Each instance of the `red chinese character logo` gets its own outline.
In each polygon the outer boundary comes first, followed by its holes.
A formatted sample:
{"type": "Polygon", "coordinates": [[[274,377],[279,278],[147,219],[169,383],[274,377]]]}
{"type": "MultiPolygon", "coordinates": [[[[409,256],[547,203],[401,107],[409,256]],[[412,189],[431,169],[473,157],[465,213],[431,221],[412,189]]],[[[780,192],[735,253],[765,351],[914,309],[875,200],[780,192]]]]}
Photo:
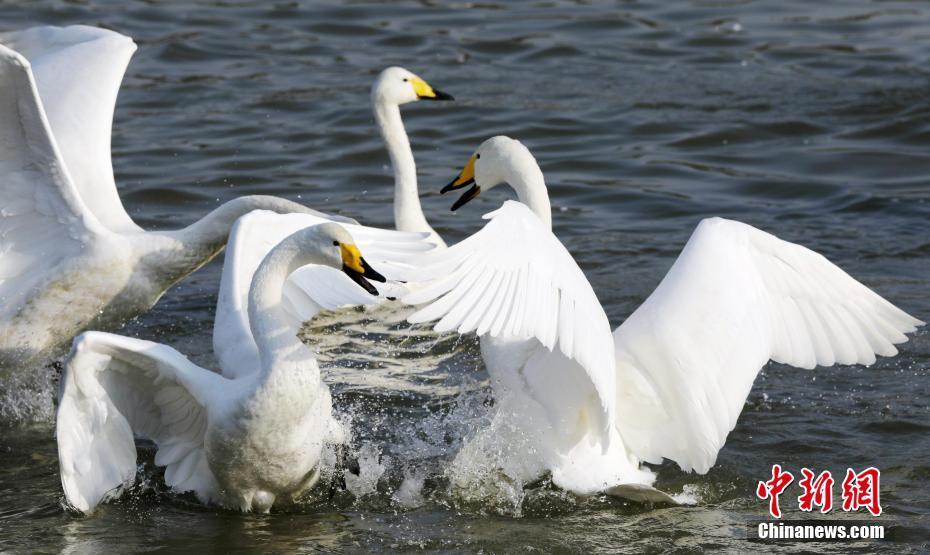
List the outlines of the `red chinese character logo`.
{"type": "Polygon", "coordinates": [[[780,518],[781,514],[779,506],[778,498],[785,488],[793,482],[794,477],[789,471],[782,472],[780,465],[776,464],[772,468],[772,478],[766,482],[759,482],[757,488],[757,495],[761,500],[769,499],[769,510],[771,515],[776,518],[780,518]]]}
{"type": "Polygon", "coordinates": [[[812,512],[814,505],[820,506],[820,513],[829,513],[832,509],[832,501],[834,480],[831,475],[830,471],[825,471],[815,478],[815,473],[807,468],[802,468],[803,478],[798,482],[804,492],[798,498],[800,511],[812,512]]]}
{"type": "Polygon", "coordinates": [[[842,484],[843,511],[855,511],[864,506],[873,516],[879,516],[882,512],[880,501],[880,471],[872,466],[857,474],[850,468],[847,469],[846,476],[842,484]]]}

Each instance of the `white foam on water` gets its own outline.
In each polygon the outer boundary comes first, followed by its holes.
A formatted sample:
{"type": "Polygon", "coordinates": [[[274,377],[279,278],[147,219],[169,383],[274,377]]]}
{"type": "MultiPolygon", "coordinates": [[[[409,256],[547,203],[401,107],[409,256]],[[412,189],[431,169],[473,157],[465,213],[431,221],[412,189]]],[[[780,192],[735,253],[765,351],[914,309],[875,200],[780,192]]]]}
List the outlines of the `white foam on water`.
{"type": "Polygon", "coordinates": [[[682,492],[671,496],[678,503],[682,505],[698,505],[700,502],[700,495],[699,488],[693,484],[685,484],[682,492]]]}
{"type": "Polygon", "coordinates": [[[370,444],[366,444],[359,449],[357,454],[359,469],[358,475],[351,472],[345,472],[346,489],[357,498],[363,497],[377,492],[377,486],[378,482],[385,472],[390,461],[389,457],[383,457],[379,448],[370,444]]]}
{"type": "Polygon", "coordinates": [[[405,509],[414,509],[423,505],[425,501],[422,492],[425,480],[425,476],[420,470],[414,470],[410,473],[405,475],[403,480],[397,490],[393,493],[392,498],[398,505],[405,509]]]}

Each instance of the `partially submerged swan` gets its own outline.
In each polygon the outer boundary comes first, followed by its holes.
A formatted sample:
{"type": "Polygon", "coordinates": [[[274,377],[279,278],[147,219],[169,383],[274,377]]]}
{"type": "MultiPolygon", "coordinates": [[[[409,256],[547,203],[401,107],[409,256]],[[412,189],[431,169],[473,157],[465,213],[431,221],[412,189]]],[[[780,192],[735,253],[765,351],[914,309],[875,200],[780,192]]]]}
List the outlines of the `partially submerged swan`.
{"type": "Polygon", "coordinates": [[[395,177],[394,209],[395,228],[402,231],[428,232],[432,241],[443,248],[446,244],[428,223],[423,213],[419,197],[415,162],[409,140],[401,118],[400,105],[420,100],[453,100],[453,96],[434,89],[421,78],[407,70],[399,67],[390,67],[382,71],[372,87],[371,99],[377,124],[390,156],[395,177]]]}
{"type": "Polygon", "coordinates": [[[255,209],[324,215],[293,202],[269,196],[245,196],[224,204],[194,224],[177,231],[144,231],[133,222],[121,204],[114,182],[110,158],[110,135],[115,100],[124,71],[136,46],[128,37],[98,28],[79,26],[63,28],[43,27],[0,36],[0,67],[0,371],[10,371],[39,364],[65,347],[76,334],[85,329],[113,329],[150,308],[166,290],[222,251],[231,226],[238,217],[255,209]]]}
{"type": "Polygon", "coordinates": [[[504,182],[516,191],[519,202],[510,201],[484,217],[491,221],[477,233],[444,251],[431,253],[410,276],[424,286],[404,297],[404,302],[427,305],[409,318],[412,323],[439,319],[435,327],[439,331],[477,332],[496,399],[492,424],[470,439],[455,460],[458,470],[497,468],[524,483],[550,471],[555,485],[582,494],[604,491],[639,500],[670,501],[669,497],[648,488],[655,476],[640,463],[673,459],[682,469],[705,473],[710,469],[742,409],[757,373],[770,360],[804,368],[842,364],[873,364],[877,355],[890,356],[922,322],[903,312],[816,253],[739,222],[714,217],[701,222],[657,290],[612,334],[605,314],[584,274],[551,230],[550,204],[543,175],[529,150],[513,138],[495,137],[484,142],[444,192],[469,187],[452,209],[504,182]]]}
{"type": "MultiPolygon", "coordinates": [[[[157,445],[156,465],[165,467],[165,483],[177,492],[193,491],[201,501],[244,511],[267,512],[275,503],[288,502],[307,491],[320,477],[320,461],[325,445],[343,442],[344,428],[333,418],[331,398],[313,354],[296,336],[302,318],[295,320],[293,303],[300,300],[285,293],[287,277],[303,265],[318,264],[343,272],[362,296],[379,293],[367,280],[385,281],[361,256],[359,244],[377,267],[390,269],[392,262],[430,248],[421,235],[325,223],[306,227],[294,223],[294,231],[269,251],[254,243],[248,252],[268,252],[255,268],[241,258],[227,258],[223,279],[249,282],[246,307],[237,295],[221,296],[214,327],[228,330],[214,343],[222,374],[198,367],[169,346],[100,332],[86,332],[77,338],[64,369],[57,419],[57,434],[62,484],[69,504],[85,513],[92,512],[99,503],[117,495],[134,480],[137,462],[134,436],[151,439],[157,445]],[[246,267],[230,268],[243,261],[246,267]]],[[[251,232],[286,216],[257,212],[243,217],[234,228],[231,247],[252,241],[251,232]]]]}

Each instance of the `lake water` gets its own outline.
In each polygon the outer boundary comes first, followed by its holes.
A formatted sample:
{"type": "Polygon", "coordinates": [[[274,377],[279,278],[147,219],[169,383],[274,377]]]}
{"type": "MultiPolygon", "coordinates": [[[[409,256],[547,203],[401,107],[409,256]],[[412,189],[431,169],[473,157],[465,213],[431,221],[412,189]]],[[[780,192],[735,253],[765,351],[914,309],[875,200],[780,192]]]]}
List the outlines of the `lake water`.
{"type": "MultiPolygon", "coordinates": [[[[132,36],[139,44],[118,100],[113,141],[115,173],[125,205],[139,224],[149,229],[185,226],[224,200],[250,193],[277,194],[382,227],[392,225],[392,178],[367,100],[371,81],[387,65],[403,65],[457,98],[456,103],[419,103],[403,109],[416,157],[424,208],[433,226],[452,243],[479,228],[480,217],[507,197],[501,188],[450,214],[451,198],[437,194],[484,138],[501,133],[520,139],[535,153],[545,173],[553,202],[555,232],[580,262],[616,327],[654,289],[701,218],[717,215],[740,220],[817,250],[900,307],[926,321],[930,308],[930,5],[917,2],[811,1],[451,2],[133,2],[0,0],[0,31],[44,24],[98,24],[132,36]]],[[[658,467],[658,488],[694,499],[690,507],[654,508],[601,497],[581,499],[536,483],[487,503],[450,491],[441,473],[466,435],[482,423],[490,391],[474,338],[436,337],[420,332],[402,345],[387,340],[395,329],[365,336],[365,326],[328,320],[308,330],[325,358],[349,357],[350,367],[327,372],[340,412],[350,419],[363,476],[327,500],[268,515],[245,515],[204,507],[165,492],[148,450],[142,448],[143,471],[134,490],[87,519],[64,511],[53,432],[51,372],[43,368],[0,391],[0,551],[90,553],[170,550],[350,552],[376,550],[663,552],[670,550],[793,551],[798,547],[747,543],[746,524],[766,518],[766,506],[753,495],[775,462],[797,473],[803,465],[835,473],[873,465],[882,470],[883,523],[895,527],[897,542],[802,546],[817,551],[930,550],[930,336],[923,330],[894,357],[873,365],[802,370],[771,364],[761,374],[716,466],[705,476],[683,473],[673,463],[658,467]]],[[[184,282],[121,333],[170,344],[201,364],[212,365],[210,338],[221,258],[184,282]]],[[[800,518],[794,499],[782,497],[790,518],[800,518]]]]}

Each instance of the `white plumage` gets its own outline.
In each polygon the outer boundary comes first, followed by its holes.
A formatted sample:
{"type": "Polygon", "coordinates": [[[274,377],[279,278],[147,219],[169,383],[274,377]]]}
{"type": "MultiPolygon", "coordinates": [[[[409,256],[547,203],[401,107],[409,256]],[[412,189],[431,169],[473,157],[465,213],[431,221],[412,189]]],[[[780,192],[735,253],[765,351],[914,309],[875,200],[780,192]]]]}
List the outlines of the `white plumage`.
{"type": "Polygon", "coordinates": [[[134,436],[151,439],[158,447],[155,464],[166,467],[165,483],[176,491],[194,491],[203,502],[219,501],[220,488],[206,458],[205,447],[209,400],[216,393],[229,389],[228,380],[210,371],[198,367],[172,348],[154,343],[101,332],[86,332],[76,339],[62,379],[58,416],[57,436],[62,484],[68,502],[82,512],[89,513],[100,503],[120,493],[122,485],[133,483],[137,464],[134,436]]]}
{"type": "MultiPolygon", "coordinates": [[[[275,503],[295,499],[318,481],[323,447],[343,441],[344,429],[333,417],[331,399],[312,352],[296,337],[300,321],[292,316],[299,309],[285,293],[287,277],[306,264],[319,264],[331,270],[353,265],[344,248],[358,245],[372,255],[374,264],[388,272],[395,262],[433,247],[419,234],[351,227],[350,231],[334,223],[314,223],[311,215],[300,225],[293,217],[256,212],[243,217],[233,229],[232,246],[252,245],[248,255],[235,248],[226,263],[216,320],[215,351],[220,363],[221,375],[196,366],[172,348],[147,341],[98,332],[86,332],[77,338],[65,366],[57,418],[57,434],[62,484],[69,503],[87,513],[133,481],[136,469],[135,436],[151,439],[157,444],[156,464],[165,467],[165,481],[175,492],[193,491],[201,501],[247,511],[267,511],[275,503]],[[263,237],[282,236],[281,242],[268,244],[250,241],[254,230],[265,230],[263,237]]],[[[367,268],[363,275],[372,275],[363,258],[353,262],[367,268]]],[[[331,282],[312,283],[314,289],[331,287],[331,282]]],[[[353,283],[363,295],[371,296],[353,283]]]]}
{"type": "Polygon", "coordinates": [[[674,459],[683,469],[707,473],[737,420],[758,371],[770,360],[802,368],[840,364],[874,364],[877,355],[892,356],[898,353],[894,345],[903,342],[922,322],[903,312],[815,252],[739,222],[714,217],[702,221],[657,289],[614,333],[618,375],[618,427],[628,448],[642,460],[659,463],[662,458],[674,459]]]}
{"type": "Polygon", "coordinates": [[[439,319],[435,331],[456,331],[461,334],[475,331],[479,336],[526,339],[540,346],[534,352],[548,363],[558,363],[556,359],[567,359],[580,366],[596,394],[594,408],[588,415],[598,423],[605,439],[609,439],[609,425],[615,414],[615,364],[608,320],[592,289],[569,253],[540,220],[522,203],[507,200],[501,208],[484,216],[491,221],[478,232],[459,243],[448,253],[438,251],[418,262],[426,269],[410,272],[417,281],[428,285],[404,297],[404,302],[416,305],[433,302],[410,317],[409,322],[418,323],[439,319]],[[556,349],[565,357],[553,357],[545,354],[556,349]]]}
{"type": "Polygon", "coordinates": [[[921,322],[898,309],[815,252],[741,223],[715,218],[703,220],[659,287],[609,338],[610,327],[588,281],[551,231],[548,196],[539,167],[525,146],[507,137],[495,137],[483,143],[459,178],[445,190],[459,188],[475,181],[465,200],[504,182],[514,187],[523,206],[511,201],[487,216],[491,221],[479,232],[447,250],[428,255],[424,266],[408,273],[423,288],[404,297],[405,302],[428,303],[410,318],[414,323],[438,319],[437,330],[477,331],[497,402],[491,426],[477,433],[456,459],[460,468],[486,468],[490,459],[514,479],[530,480],[549,470],[556,485],[581,493],[600,491],[663,500],[663,496],[639,485],[650,485],[654,476],[639,463],[674,459],[683,469],[706,473],[738,418],[756,375],[769,359],[809,369],[818,364],[874,364],[876,355],[891,356],[921,322]],[[606,428],[595,416],[599,407],[608,420],[606,428]]]}
{"type": "Polygon", "coordinates": [[[168,232],[144,232],[133,223],[121,205],[114,183],[110,158],[110,133],[114,104],[122,76],[135,45],[130,38],[98,28],[80,26],[63,28],[45,27],[0,35],[0,64],[0,251],[0,368],[9,371],[40,363],[82,330],[114,328],[151,307],[169,287],[208,261],[222,249],[231,226],[237,217],[257,208],[324,215],[293,202],[266,196],[241,197],[225,204],[186,229],[168,232]]]}
{"type": "MultiPolygon", "coordinates": [[[[253,275],[267,253],[284,238],[301,229],[325,223],[327,219],[308,214],[275,214],[258,211],[239,219],[231,233],[226,253],[217,306],[216,321],[223,323],[214,327],[214,350],[226,375],[238,376],[240,367],[246,373],[257,367],[258,351],[249,322],[248,299],[253,275]]],[[[295,329],[322,310],[331,310],[346,306],[379,305],[389,298],[407,293],[407,287],[396,283],[379,284],[380,296],[372,296],[360,288],[342,271],[322,265],[306,265],[291,273],[284,286],[285,312],[295,329]]],[[[347,223],[341,225],[348,230],[371,262],[388,275],[404,272],[410,265],[402,263],[413,253],[424,253],[434,248],[427,233],[415,232],[397,232],[347,223]]]]}
{"type": "Polygon", "coordinates": [[[371,93],[371,100],[375,118],[391,160],[395,180],[394,203],[395,228],[404,231],[427,232],[432,240],[437,246],[444,247],[445,243],[427,222],[420,203],[415,162],[409,140],[402,121],[400,109],[401,105],[421,100],[443,101],[454,99],[451,95],[434,89],[421,78],[408,70],[398,67],[389,67],[381,72],[372,86],[371,93]]]}

